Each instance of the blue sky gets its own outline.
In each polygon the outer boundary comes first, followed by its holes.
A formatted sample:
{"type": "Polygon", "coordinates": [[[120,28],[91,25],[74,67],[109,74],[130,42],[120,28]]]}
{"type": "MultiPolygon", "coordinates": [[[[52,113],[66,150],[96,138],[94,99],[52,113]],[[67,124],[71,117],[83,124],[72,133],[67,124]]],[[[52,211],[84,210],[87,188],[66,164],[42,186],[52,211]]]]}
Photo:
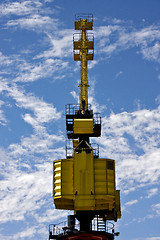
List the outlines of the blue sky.
{"type": "Polygon", "coordinates": [[[116,159],[117,188],[121,190],[122,219],[117,222],[115,230],[121,232],[118,240],[160,240],[160,201],[159,192],[160,168],[160,54],[160,0],[143,0],[139,1],[117,0],[82,1],[74,0],[23,0],[19,1],[1,0],[0,7],[0,134],[0,181],[1,194],[0,203],[0,239],[26,239],[48,239],[48,224],[57,223],[67,218],[68,212],[54,209],[52,195],[52,161],[65,157],[65,118],[64,111],[66,103],[77,103],[79,94],[78,84],[80,77],[80,67],[73,59],[72,36],[74,32],[74,18],[76,13],[92,13],[94,17],[95,58],[89,65],[89,100],[95,112],[100,112],[102,116],[102,137],[92,140],[100,145],[100,156],[116,159]]]}

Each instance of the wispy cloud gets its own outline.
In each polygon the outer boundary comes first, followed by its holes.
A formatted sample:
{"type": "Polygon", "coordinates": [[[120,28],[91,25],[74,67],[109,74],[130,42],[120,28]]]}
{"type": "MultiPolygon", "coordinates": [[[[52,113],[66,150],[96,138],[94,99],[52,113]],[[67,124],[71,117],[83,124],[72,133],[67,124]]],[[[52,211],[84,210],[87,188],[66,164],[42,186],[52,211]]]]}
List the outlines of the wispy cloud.
{"type": "Polygon", "coordinates": [[[118,78],[119,76],[123,74],[123,71],[120,71],[115,75],[114,80],[118,78]]]}
{"type": "Polygon", "coordinates": [[[97,38],[100,42],[100,46],[101,50],[98,52],[105,53],[107,57],[109,57],[113,54],[130,48],[137,47],[138,53],[141,53],[144,59],[151,60],[159,62],[160,60],[160,45],[159,41],[160,37],[160,29],[158,25],[153,25],[146,27],[142,28],[141,30],[137,30],[132,27],[128,28],[128,25],[127,27],[118,25],[114,25],[104,26],[100,28],[96,29],[96,32],[97,38]]]}
{"type": "Polygon", "coordinates": [[[154,196],[158,194],[158,188],[153,188],[148,191],[148,195],[147,198],[152,198],[150,197],[154,196]]]}
{"type": "Polygon", "coordinates": [[[4,102],[0,100],[0,125],[6,125],[7,120],[2,109],[1,110],[2,107],[5,103],[4,102]]]}
{"type": "MultiPolygon", "coordinates": [[[[1,159],[5,153],[5,159],[7,159],[7,163],[3,158],[1,162],[0,161],[0,165],[5,164],[3,167],[4,171],[2,174],[3,179],[1,182],[1,199],[0,201],[1,223],[4,223],[8,221],[24,221],[27,216],[28,215],[32,216],[33,212],[35,212],[50,201],[52,189],[52,163],[51,158],[45,159],[43,160],[43,164],[39,163],[35,164],[34,170],[32,165],[32,168],[30,163],[25,163],[24,160],[20,162],[12,160],[12,156],[0,149],[1,155],[1,159]]],[[[35,155],[30,155],[31,159],[29,159],[35,163],[35,155]]],[[[52,152],[52,157],[56,160],[56,155],[52,152]]],[[[40,216],[36,215],[35,217],[37,221],[40,216]]],[[[44,159],[45,157],[45,153],[44,151],[44,159]]]]}
{"type": "Polygon", "coordinates": [[[138,201],[137,199],[133,200],[132,200],[124,204],[127,206],[130,206],[135,204],[139,202],[138,201]]]}
{"type": "Polygon", "coordinates": [[[152,208],[156,215],[156,216],[160,216],[160,203],[152,205],[152,208]]]}
{"type": "Polygon", "coordinates": [[[88,99],[89,105],[90,103],[94,112],[95,113],[99,113],[103,112],[106,108],[106,106],[104,105],[100,105],[97,101],[95,95],[96,93],[95,92],[96,86],[95,88],[96,84],[96,80],[92,79],[93,80],[88,82],[90,82],[90,86],[88,90],[88,99]]]}
{"type": "MultiPolygon", "coordinates": [[[[37,126],[36,122],[39,124],[51,121],[52,120],[58,119],[61,117],[61,113],[58,112],[57,113],[56,108],[54,108],[52,104],[47,103],[35,96],[31,93],[29,94],[25,93],[25,91],[17,87],[16,84],[13,84],[12,87],[8,87],[8,85],[4,90],[8,92],[8,96],[12,97],[15,100],[18,107],[27,109],[33,111],[35,117],[35,121],[37,121],[33,123],[33,126],[37,126]]],[[[31,123],[32,123],[31,115],[27,114],[24,117],[25,120],[31,123]]]]}
{"type": "Polygon", "coordinates": [[[148,237],[150,238],[146,237],[148,238],[135,238],[132,240],[160,240],[160,237],[148,237]]]}
{"type": "Polygon", "coordinates": [[[9,17],[10,21],[6,18],[7,21],[5,26],[9,27],[20,28],[24,29],[33,30],[37,32],[46,31],[50,29],[54,30],[57,28],[58,24],[58,20],[55,18],[49,16],[50,12],[53,16],[54,10],[53,8],[52,11],[48,8],[47,9],[46,3],[49,1],[41,1],[37,0],[33,1],[28,0],[20,1],[11,2],[3,4],[0,5],[1,10],[0,12],[3,17],[9,17]]]}
{"type": "Polygon", "coordinates": [[[6,25],[9,27],[18,27],[22,28],[27,29],[38,31],[44,31],[44,27],[46,31],[52,27],[52,29],[56,29],[57,25],[57,21],[48,16],[43,16],[36,14],[35,14],[25,18],[21,18],[14,20],[9,20],[6,25]]]}
{"type": "Polygon", "coordinates": [[[34,0],[36,1],[19,1],[19,2],[17,1],[4,4],[1,4],[1,12],[0,10],[1,15],[6,15],[4,16],[12,14],[15,15],[26,15],[34,13],[36,10],[38,13],[39,8],[43,5],[42,4],[40,1],[34,0]]]}
{"type": "Polygon", "coordinates": [[[12,60],[8,57],[2,54],[4,53],[0,52],[0,65],[3,65],[1,66],[6,65],[7,65],[7,66],[11,64],[12,62],[12,60]]]}
{"type": "Polygon", "coordinates": [[[160,161],[159,157],[160,153],[159,146],[160,146],[159,137],[160,121],[159,123],[160,111],[159,106],[157,109],[151,110],[144,109],[130,113],[125,112],[118,114],[112,113],[109,118],[103,118],[102,121],[103,124],[102,129],[102,137],[97,140],[103,150],[101,152],[102,157],[109,157],[116,159],[116,167],[118,174],[118,181],[121,186],[122,191],[126,191],[126,192],[135,190],[135,182],[138,183],[138,187],[144,186],[145,184],[154,183],[158,183],[159,175],[160,171],[157,171],[157,167],[160,166],[160,161]]]}
{"type": "Polygon", "coordinates": [[[53,75],[53,73],[58,73],[60,74],[64,69],[68,67],[68,63],[66,60],[66,62],[59,59],[57,59],[49,58],[49,55],[47,60],[46,58],[44,61],[36,63],[28,63],[24,61],[18,65],[19,69],[19,76],[17,76],[14,80],[14,82],[32,82],[45,77],[48,77],[53,75]]]}
{"type": "Polygon", "coordinates": [[[73,30],[67,29],[69,30],[59,31],[57,32],[53,35],[46,33],[51,46],[51,48],[49,50],[45,51],[37,56],[36,59],[41,58],[58,57],[62,58],[69,56],[67,55],[71,56],[72,52],[72,44],[71,40],[73,35],[73,30]]]}

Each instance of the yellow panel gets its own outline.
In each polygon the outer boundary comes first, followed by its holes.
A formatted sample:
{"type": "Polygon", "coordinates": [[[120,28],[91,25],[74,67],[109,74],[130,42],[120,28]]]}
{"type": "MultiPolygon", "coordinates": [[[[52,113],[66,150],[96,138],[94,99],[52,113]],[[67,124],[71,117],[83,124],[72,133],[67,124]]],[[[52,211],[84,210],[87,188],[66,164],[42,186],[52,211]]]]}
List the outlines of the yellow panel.
{"type": "Polygon", "coordinates": [[[82,153],[74,153],[74,184],[75,204],[75,210],[93,210],[95,205],[94,198],[94,169],[93,165],[94,161],[93,154],[93,150],[91,153],[87,153],[84,151],[80,152],[82,153]]]}
{"type": "Polygon", "coordinates": [[[60,159],[62,160],[57,160],[53,162],[53,196],[55,205],[57,209],[63,209],[74,210],[73,197],[73,159],[60,159]]]}
{"type": "Polygon", "coordinates": [[[74,134],[93,134],[94,130],[93,132],[93,119],[74,119],[74,126],[73,128],[74,134]]]}
{"type": "Polygon", "coordinates": [[[106,176],[106,161],[103,159],[95,158],[95,194],[98,195],[102,195],[107,194],[106,176]]]}
{"type": "MultiPolygon", "coordinates": [[[[74,159],[64,159],[58,160],[53,162],[53,196],[55,205],[57,209],[62,209],[79,211],[86,210],[99,210],[108,209],[112,213],[108,215],[108,220],[115,220],[115,216],[112,211],[114,208],[117,213],[117,218],[121,218],[120,199],[120,191],[116,190],[115,181],[115,161],[110,159],[101,159],[93,157],[93,152],[89,153],[83,152],[79,153],[74,152],[74,159]]],[[[77,141],[75,144],[77,145],[77,141]]]]}
{"type": "Polygon", "coordinates": [[[94,47],[94,42],[92,41],[88,41],[87,44],[88,49],[93,49],[94,47]]]}
{"type": "MultiPolygon", "coordinates": [[[[86,30],[92,30],[93,28],[93,22],[86,22],[86,30]]],[[[77,21],[76,19],[75,24],[75,30],[80,30],[81,28],[81,21],[77,21]]]]}
{"type": "Polygon", "coordinates": [[[80,61],[80,54],[74,54],[74,61],[80,61]]]}
{"type": "Polygon", "coordinates": [[[59,161],[54,161],[53,164],[53,196],[58,197],[56,196],[61,196],[61,160],[57,160],[59,161]]]}
{"type": "Polygon", "coordinates": [[[74,46],[74,50],[79,50],[81,47],[81,41],[75,41],[73,42],[74,46]]]}
{"type": "Polygon", "coordinates": [[[73,160],[72,160],[67,159],[62,161],[62,193],[63,197],[64,195],[68,195],[72,194],[73,196],[73,160]]]}
{"type": "Polygon", "coordinates": [[[111,211],[112,211],[113,207],[114,209],[115,202],[115,198],[108,195],[104,196],[103,194],[100,199],[96,199],[95,202],[95,210],[100,210],[107,209],[111,211]]]}
{"type": "Polygon", "coordinates": [[[115,196],[115,173],[114,160],[108,159],[103,159],[95,158],[95,194],[98,195],[100,194],[103,195],[107,194],[115,196]]]}
{"type": "Polygon", "coordinates": [[[92,194],[88,195],[76,195],[75,198],[75,206],[74,206],[76,211],[79,210],[94,210],[95,208],[95,202],[94,195],[90,195],[92,194]]]}
{"type": "Polygon", "coordinates": [[[93,54],[88,54],[87,57],[88,60],[93,60],[94,56],[93,54]]]}
{"type": "Polygon", "coordinates": [[[74,204],[73,199],[65,198],[57,198],[59,199],[54,199],[54,203],[57,209],[72,210],[74,210],[74,204]]]}
{"type": "Polygon", "coordinates": [[[120,199],[120,190],[116,190],[116,208],[117,214],[117,218],[121,218],[121,212],[120,199]]]}

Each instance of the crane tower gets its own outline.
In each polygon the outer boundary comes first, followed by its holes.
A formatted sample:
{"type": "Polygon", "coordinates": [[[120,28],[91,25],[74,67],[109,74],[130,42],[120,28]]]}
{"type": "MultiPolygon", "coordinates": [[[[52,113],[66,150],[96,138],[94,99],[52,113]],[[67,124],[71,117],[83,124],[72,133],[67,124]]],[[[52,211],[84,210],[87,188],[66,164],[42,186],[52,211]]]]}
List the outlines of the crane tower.
{"type": "Polygon", "coordinates": [[[49,234],[49,239],[63,239],[70,240],[71,236],[74,239],[98,239],[112,240],[117,233],[115,233],[113,228],[110,234],[106,228],[107,221],[117,221],[117,219],[121,217],[120,200],[120,191],[116,190],[115,171],[115,161],[107,158],[99,158],[99,146],[90,142],[91,137],[100,137],[101,133],[101,117],[99,113],[93,113],[91,106],[88,102],[88,61],[92,61],[94,56],[94,36],[92,32],[93,28],[93,18],[92,14],[77,14],[75,20],[75,28],[78,32],[73,35],[73,44],[74,60],[81,62],[81,78],[79,86],[80,88],[80,95],[79,104],[67,104],[65,113],[66,117],[66,128],[68,141],[72,143],[72,146],[66,146],[66,159],[55,160],[53,163],[53,198],[56,209],[73,210],[74,214],[68,216],[68,226],[64,228],[63,227],[64,233],[58,234],[55,231],[56,225],[50,225],[49,234]],[[93,220],[96,220],[96,230],[93,230],[93,220]],[[76,229],[75,222],[79,221],[79,229],[76,229]]]}

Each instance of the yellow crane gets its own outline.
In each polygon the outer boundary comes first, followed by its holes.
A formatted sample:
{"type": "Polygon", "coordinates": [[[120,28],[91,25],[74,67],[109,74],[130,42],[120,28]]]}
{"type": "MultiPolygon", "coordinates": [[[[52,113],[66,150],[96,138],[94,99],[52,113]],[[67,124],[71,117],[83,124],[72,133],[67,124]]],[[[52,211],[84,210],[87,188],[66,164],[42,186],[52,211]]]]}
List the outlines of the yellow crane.
{"type": "MultiPolygon", "coordinates": [[[[53,198],[56,209],[74,210],[74,215],[69,216],[73,221],[72,226],[73,228],[75,217],[80,223],[80,232],[88,232],[92,231],[92,222],[93,218],[97,217],[97,225],[99,222],[99,229],[105,226],[107,220],[117,221],[117,219],[121,217],[120,200],[120,191],[116,190],[115,169],[115,161],[107,158],[99,158],[99,147],[90,142],[90,137],[99,137],[101,134],[101,117],[99,113],[93,113],[91,106],[88,102],[88,61],[93,60],[94,54],[94,37],[92,32],[93,28],[93,18],[92,14],[84,14],[80,15],[76,15],[75,22],[75,29],[79,32],[74,34],[73,38],[74,60],[81,62],[81,81],[79,85],[80,89],[80,104],[70,104],[66,105],[66,124],[67,136],[70,141],[72,141],[72,150],[67,148],[66,155],[66,159],[55,160],[53,163],[53,198]]],[[[111,234],[110,238],[108,234],[102,239],[114,239],[114,234],[111,234]]],[[[90,239],[87,236],[86,239],[90,239]]]]}

